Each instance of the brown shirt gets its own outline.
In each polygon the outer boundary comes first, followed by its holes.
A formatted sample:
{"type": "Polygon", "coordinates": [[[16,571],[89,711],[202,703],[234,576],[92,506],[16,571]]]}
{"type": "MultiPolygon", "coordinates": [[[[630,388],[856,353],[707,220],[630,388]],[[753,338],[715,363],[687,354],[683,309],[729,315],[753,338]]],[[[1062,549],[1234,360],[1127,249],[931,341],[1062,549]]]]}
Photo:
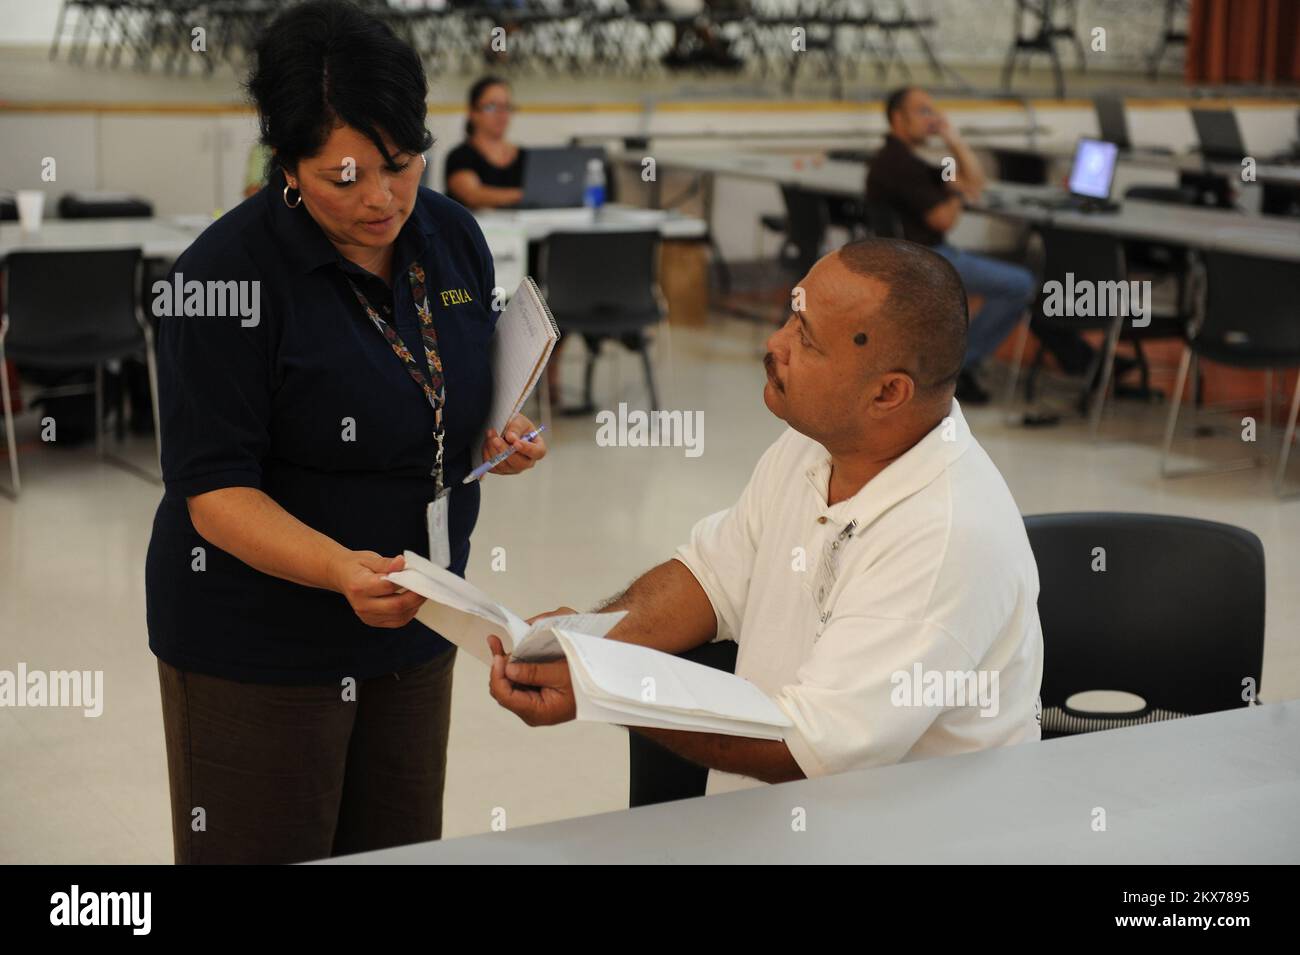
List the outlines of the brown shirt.
{"type": "Polygon", "coordinates": [[[952,195],[943,179],[940,168],[929,164],[893,134],[888,134],[884,145],[870,165],[867,179],[866,198],[869,206],[882,203],[892,208],[901,223],[905,239],[929,246],[942,242],[945,234],[929,227],[924,220],[925,214],[952,195]]]}

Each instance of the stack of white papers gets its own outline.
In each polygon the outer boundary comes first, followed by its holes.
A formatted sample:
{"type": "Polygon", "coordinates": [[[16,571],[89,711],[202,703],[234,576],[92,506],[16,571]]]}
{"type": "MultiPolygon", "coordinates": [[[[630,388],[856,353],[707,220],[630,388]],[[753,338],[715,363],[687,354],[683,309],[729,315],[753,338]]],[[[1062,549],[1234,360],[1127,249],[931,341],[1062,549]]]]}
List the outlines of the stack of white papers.
{"type": "Polygon", "coordinates": [[[747,680],[649,648],[603,638],[627,613],[574,614],[546,617],[531,626],[470,583],[408,550],[404,555],[407,569],[387,575],[387,579],[426,598],[415,619],[490,666],[486,635],[496,634],[513,660],[532,662],[567,658],[578,719],[619,724],[707,732],[763,739],[782,739],[791,722],[774,701],[747,680]]]}

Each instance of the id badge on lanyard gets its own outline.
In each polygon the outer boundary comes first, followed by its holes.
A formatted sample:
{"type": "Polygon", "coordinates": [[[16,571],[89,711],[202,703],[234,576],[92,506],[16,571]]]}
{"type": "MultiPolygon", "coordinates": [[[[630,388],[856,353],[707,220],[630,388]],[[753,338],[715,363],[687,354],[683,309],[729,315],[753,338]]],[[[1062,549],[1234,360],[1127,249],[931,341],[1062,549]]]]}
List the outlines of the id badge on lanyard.
{"type": "Polygon", "coordinates": [[[449,524],[449,508],[450,488],[446,487],[443,460],[445,389],[443,371],[425,288],[424,269],[417,263],[413,263],[408,274],[421,325],[421,336],[427,362],[428,378],[421,370],[419,365],[393,329],[383,320],[354,283],[349,282],[356,296],[374,325],[384,336],[413,379],[422,389],[435,412],[436,460],[430,475],[434,478],[434,499],[426,506],[426,520],[429,543],[429,560],[446,569],[451,563],[449,524]]]}
{"type": "Polygon", "coordinates": [[[426,518],[429,543],[429,560],[442,568],[449,568],[451,561],[451,555],[449,535],[449,506],[450,488],[439,493],[426,507],[426,518]]]}

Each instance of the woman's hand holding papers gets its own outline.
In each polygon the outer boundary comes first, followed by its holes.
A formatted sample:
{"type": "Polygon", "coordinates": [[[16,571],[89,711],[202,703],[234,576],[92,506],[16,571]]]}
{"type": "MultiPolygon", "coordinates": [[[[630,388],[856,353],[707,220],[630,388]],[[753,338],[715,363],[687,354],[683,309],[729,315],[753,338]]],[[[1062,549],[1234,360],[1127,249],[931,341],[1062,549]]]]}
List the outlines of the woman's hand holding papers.
{"type": "Polygon", "coordinates": [[[405,569],[404,556],[388,558],[372,551],[342,551],[331,567],[332,587],[345,597],[359,618],[369,626],[380,628],[400,628],[411,621],[425,600],[421,595],[408,591],[385,579],[385,575],[405,569]]]}
{"type": "Polygon", "coordinates": [[[546,441],[539,435],[529,442],[520,439],[535,430],[535,425],[525,415],[519,414],[513,417],[506,427],[504,438],[494,429],[488,429],[483,448],[483,458],[485,462],[511,447],[517,448],[519,452],[508,457],[488,473],[503,475],[517,474],[531,468],[547,454],[546,441]]]}
{"type": "MultiPolygon", "coordinates": [[[[514,713],[529,726],[552,725],[572,720],[575,716],[576,710],[567,660],[563,659],[554,662],[536,663],[509,662],[499,637],[494,635],[487,638],[493,657],[489,680],[489,689],[492,696],[500,705],[514,713]]],[[[565,608],[561,612],[573,612],[565,608]]]]}

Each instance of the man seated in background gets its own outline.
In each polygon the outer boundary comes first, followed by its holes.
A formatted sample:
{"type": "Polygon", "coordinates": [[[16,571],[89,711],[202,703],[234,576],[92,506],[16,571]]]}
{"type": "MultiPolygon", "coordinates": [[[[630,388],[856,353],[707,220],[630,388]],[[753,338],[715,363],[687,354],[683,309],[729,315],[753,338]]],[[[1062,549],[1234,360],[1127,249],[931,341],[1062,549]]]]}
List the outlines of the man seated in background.
{"type": "MultiPolygon", "coordinates": [[[[1036,282],[1028,268],[952,247],[944,238],[960,219],[964,201],[977,201],[987,180],[971,148],[939,110],[926,90],[907,86],[890,94],[885,107],[890,131],[879,154],[872,160],[867,179],[866,200],[869,209],[883,204],[895,213],[905,239],[929,246],[953,264],[970,294],[982,297],[984,303],[971,322],[968,348],[955,391],[957,399],[968,404],[985,404],[990,398],[975,376],[978,366],[1015,327],[1036,294],[1036,282]],[[946,179],[943,168],[931,165],[916,153],[934,136],[940,137],[955,164],[946,179]]],[[[1084,375],[1093,358],[1093,349],[1076,333],[1042,327],[1036,321],[1031,328],[1068,374],[1084,375]]]]}
{"type": "MultiPolygon", "coordinates": [[[[686,760],[709,769],[709,792],[1007,745],[1041,738],[1036,709],[1043,670],[1037,571],[1020,513],[1000,473],[969,431],[953,391],[967,344],[966,298],[958,274],[941,256],[902,240],[874,239],[848,245],[818,261],[800,284],[805,306],[767,340],[765,403],[790,428],[764,453],[735,505],[698,522],[675,558],[653,568],[602,609],[629,611],[609,637],[679,655],[724,638],[739,643],[736,671],[774,699],[794,724],[782,741],[692,731],[632,728],[686,760]],[[921,698],[917,676],[976,679],[994,688],[991,701],[921,698]]],[[[509,663],[494,636],[490,693],[531,726],[572,720],[574,704],[568,663],[509,663]]]]}

